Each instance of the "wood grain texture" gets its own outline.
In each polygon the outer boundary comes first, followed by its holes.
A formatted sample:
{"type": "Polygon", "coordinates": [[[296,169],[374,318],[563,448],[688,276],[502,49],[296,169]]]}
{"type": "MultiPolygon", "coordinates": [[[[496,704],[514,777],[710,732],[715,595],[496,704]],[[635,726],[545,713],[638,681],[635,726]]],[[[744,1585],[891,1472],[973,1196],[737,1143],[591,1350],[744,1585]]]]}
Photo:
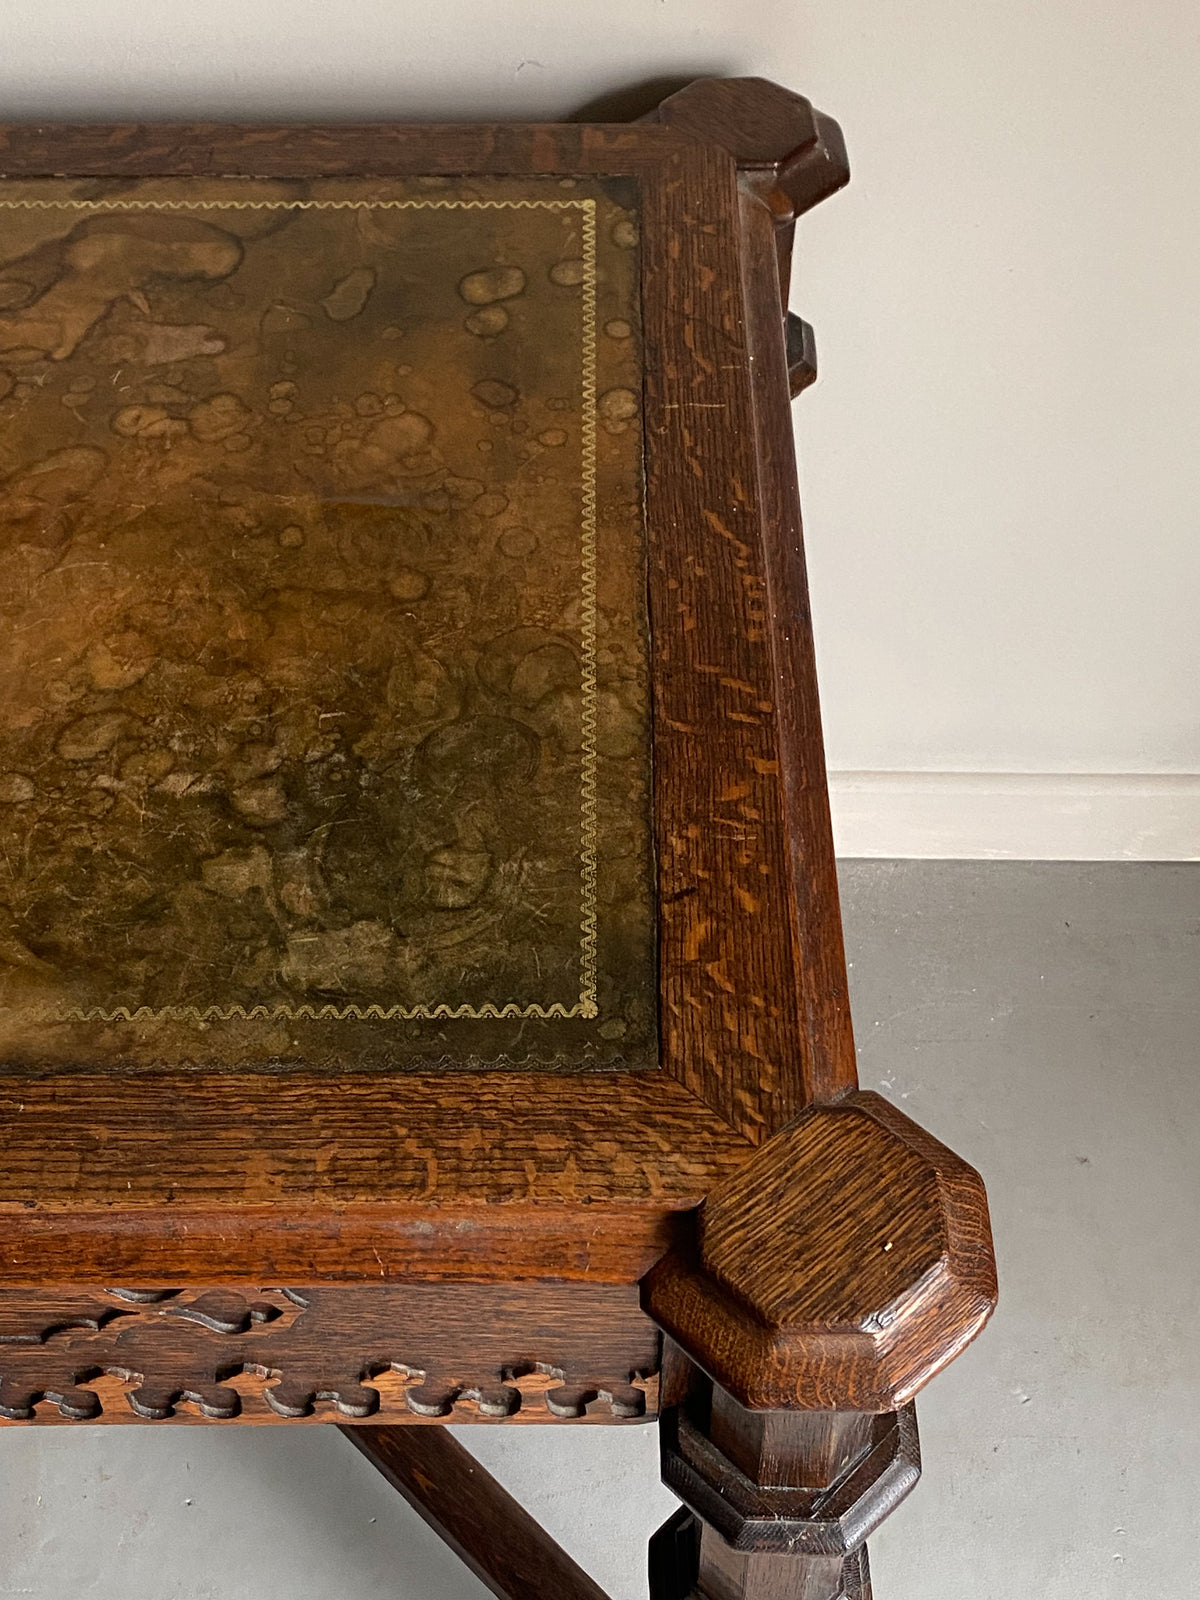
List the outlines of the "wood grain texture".
{"type": "Polygon", "coordinates": [[[844,1084],[853,1065],[842,1023],[827,1036],[824,1019],[845,1011],[834,890],[820,839],[805,841],[806,903],[797,915],[793,831],[807,824],[796,781],[820,788],[819,728],[810,716],[798,728],[804,751],[788,753],[791,685],[780,674],[780,640],[796,602],[772,575],[773,475],[791,473],[790,456],[763,461],[758,431],[762,406],[786,429],[786,378],[761,390],[753,371],[781,342],[780,326],[759,334],[760,307],[746,280],[736,158],[707,132],[661,127],[508,126],[272,128],[184,125],[106,128],[18,126],[0,130],[0,173],[12,178],[62,173],[97,179],[216,173],[265,177],[475,173],[632,175],[641,186],[647,379],[645,401],[653,647],[662,1073],[533,1081],[519,1074],[349,1075],[338,1083],[172,1074],[102,1078],[85,1070],[11,1093],[3,1106],[13,1157],[0,1181],[0,1275],[8,1284],[58,1281],[71,1272],[190,1282],[376,1278],[408,1273],[476,1278],[547,1274],[632,1282],[669,1243],[686,1212],[759,1141],[818,1095],[844,1084]]]}
{"type": "Polygon", "coordinates": [[[655,777],[660,875],[660,1034],[666,1068],[748,1138],[760,1140],[796,1113],[816,1092],[796,979],[799,958],[791,902],[778,683],[770,633],[752,377],[752,359],[741,280],[736,166],[724,151],[697,145],[707,169],[702,185],[664,185],[665,216],[642,246],[651,291],[644,305],[647,484],[651,519],[650,586],[654,662],[655,777]]]}
{"type": "MultiPolygon", "coordinates": [[[[765,1125],[772,1132],[811,1099],[828,1098],[856,1083],[843,949],[788,397],[816,379],[812,334],[789,352],[785,322],[795,217],[849,180],[840,130],[804,98],[759,79],[699,80],[666,101],[653,116],[677,131],[724,147],[734,157],[739,173],[738,230],[752,436],[755,442],[753,503],[760,520],[748,548],[759,553],[755,594],[761,609],[758,628],[771,656],[771,704],[776,717],[778,774],[785,806],[793,971],[805,1075],[803,1098],[788,1095],[789,1081],[781,1082],[765,1125]]],[[[728,459],[732,445],[713,442],[715,462],[728,459]]]]}
{"type": "Polygon", "coordinates": [[[897,1411],[978,1333],[995,1305],[996,1280],[984,1186],[973,1169],[877,1095],[863,1092],[808,1110],[708,1197],[700,1216],[696,1246],[665,1257],[643,1283],[645,1308],[696,1363],[746,1407],[897,1411]]]}
{"type": "MultiPolygon", "coordinates": [[[[801,96],[761,79],[704,79],[670,97],[653,114],[654,120],[695,138],[718,143],[732,153],[740,174],[739,234],[752,401],[763,603],[773,661],[781,780],[786,799],[795,975],[808,1080],[807,1099],[828,1098],[857,1083],[849,1009],[790,412],[783,396],[797,394],[817,377],[813,331],[797,319],[785,320],[796,217],[844,185],[850,176],[840,129],[801,96]]],[[[777,1127],[800,1107],[792,1103],[771,1126],[777,1127]]]]}
{"type": "Polygon", "coordinates": [[[18,178],[41,176],[126,177],[165,175],[296,176],[451,175],[469,173],[498,175],[551,171],[600,173],[654,171],[668,154],[687,148],[692,142],[668,130],[617,124],[406,124],[401,122],[289,125],[185,122],[161,124],[0,124],[0,176],[18,178]]]}
{"type": "Polygon", "coordinates": [[[679,131],[721,143],[736,159],[740,177],[739,230],[747,338],[754,356],[750,364],[765,608],[774,666],[779,732],[780,776],[786,798],[795,981],[809,1082],[808,1098],[824,1100],[854,1085],[857,1081],[846,977],[790,411],[784,399],[816,381],[816,360],[813,330],[796,318],[781,318],[787,307],[796,216],[845,185],[850,175],[839,128],[802,97],[762,80],[708,80],[692,84],[665,102],[655,116],[679,131]]]}
{"type": "Polygon", "coordinates": [[[501,1600],[607,1600],[604,1593],[505,1489],[448,1433],[375,1426],[344,1430],[349,1441],[369,1460],[461,1560],[501,1600]]]}
{"type": "Polygon", "coordinates": [[[801,1004],[801,1022],[814,1099],[828,1099],[857,1083],[815,660],[790,409],[783,396],[791,391],[785,326],[772,307],[769,253],[773,215],[755,196],[742,193],[740,211],[747,315],[754,341],[753,385],[767,613],[778,692],[782,778],[787,805],[791,905],[795,923],[795,981],[801,1004]]]}
{"type": "Polygon", "coordinates": [[[786,312],[789,295],[795,218],[847,184],[850,175],[842,133],[837,124],[800,95],[762,78],[708,78],[694,81],[665,100],[644,120],[662,124],[698,140],[717,143],[734,155],[745,187],[763,201],[772,214],[779,295],[786,312]]]}
{"type": "Polygon", "coordinates": [[[659,1339],[629,1290],[575,1285],[435,1286],[411,1284],[400,1288],[257,1288],[139,1291],[80,1289],[0,1292],[0,1420],[9,1422],[368,1421],[635,1421],[653,1413],[659,1339]]]}
{"type": "MultiPolygon", "coordinates": [[[[72,177],[99,195],[120,179],[224,175],[268,179],[483,176],[633,179],[638,199],[644,380],[640,416],[646,473],[660,1071],[546,1074],[477,1070],[480,1057],[447,1051],[440,1070],[401,1075],[339,1057],[341,1075],[101,1071],[98,1052],[0,1087],[7,1153],[0,1193],[0,1421],[388,1421],[635,1421],[656,1407],[660,1324],[666,1331],[664,1473],[703,1515],[676,1517],[654,1544],[652,1600],[870,1600],[864,1536],[915,1479],[918,1461],[912,1413],[892,1414],[978,1331],[995,1301],[995,1280],[983,1187],[965,1164],[874,1095],[857,1096],[788,400],[816,376],[811,330],[785,321],[795,218],[847,180],[841,133],[803,98],[762,80],[703,80],[674,96],[641,126],[452,125],[0,127],[0,178],[72,177]]],[[[601,1600],[600,1592],[449,1437],[359,1425],[354,1441],[498,1594],[601,1600]]]]}
{"type": "Polygon", "coordinates": [[[131,1082],[108,1074],[2,1085],[0,1118],[8,1132],[8,1153],[0,1175],[0,1280],[10,1285],[117,1279],[172,1282],[374,1280],[404,1275],[477,1279],[549,1276],[633,1282],[651,1265],[713,1182],[738,1167],[750,1147],[706,1108],[660,1075],[615,1075],[606,1094],[587,1076],[557,1078],[552,1094],[537,1075],[449,1075],[385,1079],[354,1075],[338,1081],[305,1076],[243,1078],[148,1075],[131,1082]]]}

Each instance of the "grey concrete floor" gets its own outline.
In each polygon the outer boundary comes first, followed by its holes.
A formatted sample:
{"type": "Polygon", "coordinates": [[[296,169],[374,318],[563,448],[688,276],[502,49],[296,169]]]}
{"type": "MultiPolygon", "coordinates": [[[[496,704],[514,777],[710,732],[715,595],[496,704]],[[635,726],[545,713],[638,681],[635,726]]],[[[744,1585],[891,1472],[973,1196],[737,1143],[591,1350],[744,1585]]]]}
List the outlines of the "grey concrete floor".
{"type": "MultiPolygon", "coordinates": [[[[1107,1600],[1200,1594],[1194,1505],[1200,1488],[1200,1254],[1195,1239],[1200,1202],[1200,999],[1200,866],[855,862],[843,864],[843,894],[863,1086],[878,1088],[979,1166],[988,1180],[1002,1274],[1002,1308],[980,1341],[926,1393],[920,1406],[926,1478],[872,1544],[878,1600],[1107,1600]]],[[[337,1434],[322,1429],[74,1428],[0,1430],[0,1595],[85,1600],[477,1600],[485,1593],[337,1434]]],[[[644,1541],[676,1504],[658,1483],[652,1429],[483,1428],[457,1432],[619,1600],[644,1596],[644,1541]]]]}

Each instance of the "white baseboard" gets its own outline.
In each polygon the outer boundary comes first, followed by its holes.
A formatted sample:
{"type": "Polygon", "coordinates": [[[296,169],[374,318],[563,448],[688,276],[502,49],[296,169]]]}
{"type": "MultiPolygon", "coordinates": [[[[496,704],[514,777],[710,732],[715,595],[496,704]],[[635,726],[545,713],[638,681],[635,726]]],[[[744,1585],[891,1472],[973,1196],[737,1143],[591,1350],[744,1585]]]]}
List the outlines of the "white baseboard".
{"type": "Polygon", "coordinates": [[[1200,861],[1200,775],[1029,773],[832,771],[829,780],[835,846],[838,856],[887,858],[1200,861]]]}

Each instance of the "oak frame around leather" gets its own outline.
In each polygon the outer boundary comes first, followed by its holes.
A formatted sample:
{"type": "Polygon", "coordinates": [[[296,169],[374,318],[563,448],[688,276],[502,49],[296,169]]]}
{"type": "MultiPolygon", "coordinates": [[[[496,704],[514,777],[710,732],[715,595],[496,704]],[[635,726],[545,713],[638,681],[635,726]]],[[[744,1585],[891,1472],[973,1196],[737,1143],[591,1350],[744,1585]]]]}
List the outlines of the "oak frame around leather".
{"type": "Polygon", "coordinates": [[[784,329],[776,307],[763,306],[746,224],[774,226],[767,200],[740,184],[737,159],[716,140],[662,126],[8,128],[0,132],[0,171],[8,176],[184,174],[627,173],[642,183],[647,501],[654,677],[655,829],[659,866],[661,1071],[653,1073],[280,1076],[76,1074],[53,1080],[0,1079],[0,1111],[12,1133],[0,1187],[5,1285],[106,1281],[191,1283],[543,1276],[634,1283],[659,1256],[707,1191],[806,1105],[852,1087],[854,1075],[811,647],[798,546],[799,516],[787,423],[784,329]],[[581,1251],[576,1207],[588,1206],[588,1244],[581,1251]]]}
{"type": "Polygon", "coordinates": [[[801,98],[761,80],[703,80],[669,98],[639,126],[0,129],[0,175],[631,174],[642,183],[645,464],[653,691],[661,1070],[641,1073],[105,1074],[0,1078],[9,1151],[0,1186],[0,1422],[336,1422],[501,1600],[564,1593],[602,1600],[601,1592],[452,1439],[386,1423],[641,1421],[660,1410],[663,1477],[686,1504],[650,1542],[652,1600],[871,1600],[865,1541],[920,1475],[913,1395],[979,1332],[997,1297],[986,1202],[979,1175],[895,1108],[856,1087],[787,398],[816,376],[811,330],[787,313],[794,218],[847,179],[839,130],[801,98]]]}

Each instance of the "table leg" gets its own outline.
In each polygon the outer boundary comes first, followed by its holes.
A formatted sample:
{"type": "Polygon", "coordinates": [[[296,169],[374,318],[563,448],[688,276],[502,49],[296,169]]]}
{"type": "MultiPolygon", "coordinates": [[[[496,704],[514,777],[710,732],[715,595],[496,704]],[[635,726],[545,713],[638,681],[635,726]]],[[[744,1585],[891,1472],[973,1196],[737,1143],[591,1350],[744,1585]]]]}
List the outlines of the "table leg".
{"type": "Polygon", "coordinates": [[[705,1377],[668,1341],[664,1354],[663,1479],[686,1503],[652,1540],[650,1563],[651,1600],[871,1600],[865,1538],[918,1481],[919,1454],[912,1406],[897,1414],[844,1411],[750,1411],[705,1377]]]}

